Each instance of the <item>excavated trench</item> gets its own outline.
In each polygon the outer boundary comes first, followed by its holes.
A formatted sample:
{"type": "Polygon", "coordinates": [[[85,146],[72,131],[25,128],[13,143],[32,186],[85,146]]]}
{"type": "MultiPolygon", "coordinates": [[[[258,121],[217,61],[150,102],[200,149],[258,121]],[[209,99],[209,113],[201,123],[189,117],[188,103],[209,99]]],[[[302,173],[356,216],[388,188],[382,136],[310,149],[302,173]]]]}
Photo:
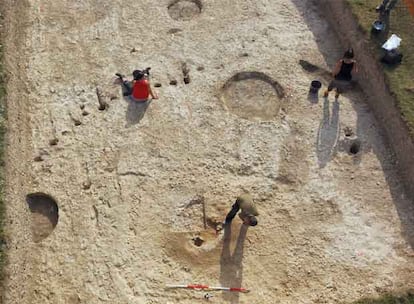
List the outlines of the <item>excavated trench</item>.
{"type": "Polygon", "coordinates": [[[396,104],[395,98],[391,94],[385,79],[382,67],[379,61],[369,50],[371,49],[370,41],[366,40],[348,4],[344,1],[336,1],[325,0],[314,2],[317,7],[335,31],[345,49],[348,45],[353,47],[360,67],[359,78],[359,83],[363,84],[361,87],[367,97],[367,101],[377,120],[382,126],[382,131],[390,147],[395,154],[400,177],[402,180],[408,193],[414,196],[414,142],[410,135],[407,127],[396,104]]]}

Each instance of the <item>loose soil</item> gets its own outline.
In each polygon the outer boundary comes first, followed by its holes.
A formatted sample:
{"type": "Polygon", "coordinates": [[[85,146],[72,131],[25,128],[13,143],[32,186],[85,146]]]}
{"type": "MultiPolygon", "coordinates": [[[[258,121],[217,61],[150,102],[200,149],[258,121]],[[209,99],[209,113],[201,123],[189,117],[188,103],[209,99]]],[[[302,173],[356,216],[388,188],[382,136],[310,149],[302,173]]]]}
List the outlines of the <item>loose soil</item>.
{"type": "MultiPolygon", "coordinates": [[[[309,83],[317,77],[326,86],[328,80],[320,76],[334,64],[343,51],[336,37],[311,1],[241,1],[219,0],[203,1],[199,13],[189,19],[172,18],[170,1],[137,1],[126,4],[119,1],[5,1],[7,24],[6,62],[11,76],[8,82],[7,227],[9,237],[4,303],[193,303],[205,301],[202,292],[164,289],[166,284],[196,283],[250,288],[247,294],[213,293],[212,303],[329,303],[348,302],[385,293],[414,288],[414,207],[405,193],[395,169],[395,159],[385,141],[362,92],[357,89],[335,100],[308,99],[309,83]],[[120,87],[113,84],[112,74],[152,66],[151,82],[163,84],[157,90],[161,98],[146,105],[133,103],[123,98],[120,87]],[[27,193],[49,194],[58,204],[58,223],[47,237],[38,242],[32,228],[32,215],[25,200],[27,193]],[[244,191],[252,193],[260,212],[258,226],[247,228],[236,217],[230,229],[220,230],[220,224],[237,196],[244,191]],[[235,75],[252,72],[262,76],[233,82],[235,75]],[[98,110],[97,86],[108,105],[105,110],[98,110]],[[361,143],[358,153],[349,153],[354,141],[361,143]],[[192,81],[184,84],[183,62],[192,81]],[[315,70],[303,68],[303,60],[319,68],[315,70]]],[[[194,2],[181,1],[178,16],[190,16],[194,2]]]]}

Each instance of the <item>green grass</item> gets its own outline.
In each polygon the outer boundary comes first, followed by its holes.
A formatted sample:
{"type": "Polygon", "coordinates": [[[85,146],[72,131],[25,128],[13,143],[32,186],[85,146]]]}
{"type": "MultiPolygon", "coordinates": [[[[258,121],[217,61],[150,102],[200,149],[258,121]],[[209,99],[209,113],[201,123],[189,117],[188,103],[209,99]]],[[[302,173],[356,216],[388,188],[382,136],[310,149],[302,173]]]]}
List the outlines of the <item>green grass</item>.
{"type": "Polygon", "coordinates": [[[396,296],[397,295],[392,295],[388,294],[383,296],[379,298],[366,299],[362,299],[355,302],[352,304],[414,304],[414,294],[408,293],[408,294],[396,296]]]}
{"type": "MultiPolygon", "coordinates": [[[[402,0],[398,0],[396,7],[391,12],[390,18],[389,37],[393,32],[402,39],[399,49],[403,55],[403,60],[401,64],[393,68],[383,65],[386,80],[391,92],[395,97],[402,116],[408,127],[413,140],[414,138],[414,37],[413,33],[414,29],[414,17],[410,15],[402,0]]],[[[364,31],[366,36],[372,42],[371,49],[379,61],[383,53],[381,46],[385,41],[375,36],[371,35],[371,28],[373,21],[378,20],[378,14],[374,8],[381,3],[381,0],[347,0],[359,22],[360,28],[364,31]]],[[[395,295],[387,294],[378,298],[362,299],[352,304],[414,304],[414,293],[409,293],[402,295],[395,295]]]]}
{"type": "MultiPolygon", "coordinates": [[[[0,281],[3,276],[3,267],[5,263],[5,243],[4,239],[5,239],[3,226],[4,220],[4,214],[5,208],[3,199],[4,195],[4,150],[5,128],[5,97],[6,93],[5,86],[5,74],[2,63],[3,56],[2,32],[0,32],[0,94],[0,281]]],[[[0,16],[0,24],[2,24],[2,20],[0,16]]]]}
{"type": "MultiPolygon", "coordinates": [[[[387,82],[392,94],[396,97],[397,105],[400,110],[401,114],[409,129],[412,138],[414,138],[414,37],[413,33],[414,27],[414,18],[409,12],[405,5],[403,0],[399,0],[396,6],[391,12],[390,19],[389,36],[393,33],[399,36],[402,40],[401,44],[399,48],[403,55],[403,63],[394,68],[383,65],[387,82]]],[[[382,0],[347,0],[359,22],[361,27],[365,32],[366,36],[371,40],[374,53],[380,59],[382,53],[381,48],[382,42],[370,35],[372,22],[378,19],[378,15],[375,11],[375,8],[382,0]]]]}

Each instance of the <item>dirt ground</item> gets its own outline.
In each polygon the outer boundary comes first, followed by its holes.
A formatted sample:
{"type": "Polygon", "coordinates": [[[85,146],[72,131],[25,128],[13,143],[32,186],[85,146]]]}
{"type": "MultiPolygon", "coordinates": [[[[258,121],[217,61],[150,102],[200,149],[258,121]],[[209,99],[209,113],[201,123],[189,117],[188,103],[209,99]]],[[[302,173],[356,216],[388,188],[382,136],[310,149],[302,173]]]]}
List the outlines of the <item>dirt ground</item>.
{"type": "Polygon", "coordinates": [[[309,83],[332,66],[343,50],[327,24],[308,0],[252,1],[215,0],[195,2],[92,0],[21,1],[17,4],[7,0],[5,4],[8,36],[6,40],[6,61],[11,75],[8,87],[7,229],[9,234],[4,303],[205,303],[204,292],[165,289],[165,285],[194,283],[248,288],[252,292],[245,294],[212,292],[214,303],[326,303],[351,302],[359,298],[414,288],[414,206],[405,195],[394,167],[395,159],[381,136],[381,130],[358,89],[336,100],[308,97],[309,83]],[[151,82],[162,84],[156,90],[161,97],[146,106],[134,104],[123,98],[120,87],[113,84],[114,72],[129,74],[134,68],[152,67],[151,82]],[[246,190],[253,195],[260,213],[258,226],[246,229],[236,217],[230,230],[216,232],[215,228],[224,218],[236,196],[246,190]],[[101,89],[110,107],[102,111],[98,109],[96,86],[101,89]],[[41,207],[34,209],[32,195],[40,192],[48,195],[41,207]],[[320,69],[304,69],[299,60],[308,61],[320,69]],[[183,83],[186,69],[191,83],[183,83]]]}

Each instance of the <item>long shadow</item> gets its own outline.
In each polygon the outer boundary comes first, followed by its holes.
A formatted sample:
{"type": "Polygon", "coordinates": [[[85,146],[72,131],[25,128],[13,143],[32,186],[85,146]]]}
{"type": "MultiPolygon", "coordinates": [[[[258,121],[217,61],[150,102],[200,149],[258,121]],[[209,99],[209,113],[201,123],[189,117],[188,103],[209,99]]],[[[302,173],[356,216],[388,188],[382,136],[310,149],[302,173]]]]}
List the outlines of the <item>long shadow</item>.
{"type": "MultiPolygon", "coordinates": [[[[414,249],[414,199],[406,196],[395,165],[395,160],[393,160],[391,149],[384,135],[384,126],[376,124],[378,132],[381,136],[381,141],[370,140],[369,136],[371,125],[367,125],[363,110],[361,110],[361,103],[355,102],[356,100],[365,98],[362,92],[350,102],[357,114],[356,133],[358,138],[368,138],[368,143],[373,152],[380,161],[382,169],[401,223],[403,236],[412,249],[414,249]]],[[[303,17],[308,27],[312,32],[318,44],[318,48],[324,57],[327,63],[332,67],[336,60],[342,56],[343,50],[350,46],[346,45],[341,45],[337,35],[330,30],[329,27],[321,27],[321,24],[329,24],[327,20],[323,22],[325,18],[318,13],[324,11],[319,5],[323,5],[323,1],[301,0],[292,0],[292,2],[297,8],[303,17]],[[327,38],[327,36],[332,37],[332,42],[327,38]]]]}
{"type": "Polygon", "coordinates": [[[323,113],[323,117],[319,127],[318,133],[317,144],[317,151],[318,163],[320,168],[324,168],[330,160],[331,160],[338,142],[340,128],[339,125],[339,102],[336,100],[334,101],[332,111],[332,116],[330,116],[329,102],[328,98],[324,98],[323,113]]]}
{"type": "Polygon", "coordinates": [[[138,124],[143,118],[147,109],[151,102],[151,100],[150,100],[146,102],[139,102],[133,101],[126,97],[125,99],[127,100],[128,104],[126,115],[127,126],[138,124]]]}
{"type": "MultiPolygon", "coordinates": [[[[242,265],[244,243],[248,228],[247,224],[241,226],[236,245],[233,255],[230,251],[231,237],[231,224],[225,226],[224,236],[223,241],[223,247],[221,255],[220,263],[221,267],[220,280],[221,285],[227,287],[234,287],[238,288],[242,285],[243,263],[242,265]]],[[[232,304],[237,304],[239,301],[239,293],[235,292],[224,292],[223,297],[225,300],[232,304]]]]}

